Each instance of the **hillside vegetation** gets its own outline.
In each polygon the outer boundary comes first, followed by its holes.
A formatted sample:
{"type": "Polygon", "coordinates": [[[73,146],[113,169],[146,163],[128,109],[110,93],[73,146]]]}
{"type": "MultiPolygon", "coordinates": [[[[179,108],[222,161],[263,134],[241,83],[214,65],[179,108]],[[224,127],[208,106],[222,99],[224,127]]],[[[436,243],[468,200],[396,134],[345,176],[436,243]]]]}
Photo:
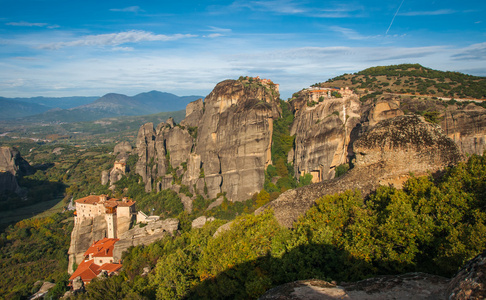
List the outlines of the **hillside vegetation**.
{"type": "Polygon", "coordinates": [[[184,230],[180,236],[168,237],[151,245],[131,248],[123,257],[124,267],[122,274],[102,281],[94,280],[87,288],[87,296],[91,299],[115,298],[120,299],[137,299],[141,296],[160,299],[254,299],[273,286],[295,280],[313,278],[341,281],[357,280],[377,275],[419,271],[451,277],[464,262],[482,251],[486,246],[486,156],[472,155],[468,161],[450,169],[439,179],[428,177],[410,178],[402,191],[389,187],[381,187],[366,200],[358,192],[352,191],[323,197],[290,230],[280,227],[270,211],[257,215],[244,215],[236,218],[229,230],[213,237],[214,232],[222,223],[218,221],[208,224],[202,229],[184,230]],[[155,268],[147,277],[139,276],[145,266],[155,268]]]}
{"type": "Polygon", "coordinates": [[[400,65],[381,66],[369,68],[353,74],[346,74],[330,79],[323,83],[318,83],[313,86],[326,87],[347,87],[372,91],[420,95],[427,95],[439,97],[479,99],[486,99],[486,78],[463,74],[458,72],[440,71],[424,67],[419,64],[402,64],[400,65]]]}

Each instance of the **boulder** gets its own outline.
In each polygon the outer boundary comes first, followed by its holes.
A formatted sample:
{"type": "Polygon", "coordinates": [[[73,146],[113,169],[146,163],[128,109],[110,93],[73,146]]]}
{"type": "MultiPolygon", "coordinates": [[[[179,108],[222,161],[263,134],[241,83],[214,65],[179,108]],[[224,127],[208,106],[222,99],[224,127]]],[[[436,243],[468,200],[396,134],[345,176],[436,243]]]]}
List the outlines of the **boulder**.
{"type": "Polygon", "coordinates": [[[418,299],[436,300],[443,299],[459,300],[472,299],[486,299],[486,251],[466,263],[462,269],[451,279],[419,272],[396,275],[380,276],[356,282],[348,283],[344,282],[339,284],[314,279],[297,281],[278,286],[269,290],[258,299],[263,300],[277,299],[279,300],[336,299],[379,300],[395,299],[399,300],[418,299]]]}
{"type": "Polygon", "coordinates": [[[212,217],[201,216],[192,221],[192,228],[201,228],[208,222],[214,221],[215,219],[216,218],[212,217]]]}
{"type": "Polygon", "coordinates": [[[477,299],[486,299],[486,251],[483,251],[482,253],[466,263],[450,282],[447,288],[448,299],[454,300],[477,299]]]}

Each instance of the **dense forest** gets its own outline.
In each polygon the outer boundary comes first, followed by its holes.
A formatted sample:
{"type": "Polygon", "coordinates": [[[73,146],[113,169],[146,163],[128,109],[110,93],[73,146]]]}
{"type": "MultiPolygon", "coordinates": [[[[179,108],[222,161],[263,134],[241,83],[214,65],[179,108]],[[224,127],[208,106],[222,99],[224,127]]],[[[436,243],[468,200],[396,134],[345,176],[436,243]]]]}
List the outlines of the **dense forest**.
{"type": "Polygon", "coordinates": [[[169,299],[246,299],[255,298],[273,286],[295,280],[313,278],[339,281],[353,281],[377,275],[420,271],[445,276],[452,276],[464,262],[482,251],[486,246],[486,156],[473,155],[465,162],[448,169],[439,178],[427,177],[411,177],[401,191],[384,185],[365,199],[357,190],[323,197],[291,229],[281,228],[269,210],[259,215],[247,214],[236,217],[230,229],[214,236],[216,229],[225,222],[217,221],[208,224],[202,229],[183,228],[178,236],[168,237],[148,246],[132,247],[123,257],[124,270],[121,275],[103,280],[95,280],[87,287],[87,296],[91,299],[135,299],[146,298],[169,299]],[[153,269],[147,277],[139,275],[146,266],[153,269]]]}

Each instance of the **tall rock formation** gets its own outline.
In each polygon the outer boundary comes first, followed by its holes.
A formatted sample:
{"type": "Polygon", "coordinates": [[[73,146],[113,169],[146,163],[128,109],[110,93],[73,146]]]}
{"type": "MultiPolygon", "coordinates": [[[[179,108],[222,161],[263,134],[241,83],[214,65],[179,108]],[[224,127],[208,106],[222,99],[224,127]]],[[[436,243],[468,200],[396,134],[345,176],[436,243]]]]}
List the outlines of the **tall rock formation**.
{"type": "Polygon", "coordinates": [[[185,119],[178,125],[168,122],[159,124],[155,130],[150,122],[140,128],[137,139],[137,150],[139,157],[136,169],[145,182],[147,191],[153,190],[154,185],[159,189],[169,188],[172,182],[184,184],[194,191],[212,198],[225,191],[229,200],[234,201],[246,200],[263,188],[265,169],[271,162],[271,150],[273,127],[273,120],[279,117],[280,111],[278,99],[279,95],[276,86],[267,80],[245,78],[240,80],[227,80],[219,83],[203,102],[198,100],[188,105],[185,119]]]}
{"type": "Polygon", "coordinates": [[[361,120],[361,104],[357,95],[350,93],[339,98],[333,97],[328,97],[319,103],[313,102],[306,98],[307,94],[303,93],[299,98],[291,102],[292,106],[295,111],[295,118],[291,130],[291,135],[295,135],[295,148],[289,155],[289,162],[293,163],[296,177],[309,173],[313,175],[313,182],[318,182],[334,178],[335,168],[342,164],[348,163],[353,154],[350,147],[356,137],[353,130],[361,120]],[[309,106],[305,103],[313,103],[309,106]]]}
{"type": "Polygon", "coordinates": [[[462,109],[450,109],[446,110],[440,123],[441,126],[449,137],[454,140],[464,154],[468,153],[482,155],[485,150],[486,152],[486,109],[472,104],[470,104],[462,109]]]}
{"type": "Polygon", "coordinates": [[[133,149],[129,142],[124,141],[116,145],[113,152],[116,156],[113,168],[109,171],[106,170],[102,172],[101,185],[106,185],[109,181],[110,185],[110,188],[114,188],[114,184],[122,178],[126,174],[127,168],[126,163],[130,154],[132,153],[133,149]]]}
{"type": "Polygon", "coordinates": [[[19,151],[15,148],[9,147],[0,147],[0,193],[11,192],[20,193],[20,188],[17,181],[17,176],[21,176],[28,175],[33,173],[33,168],[29,164],[29,163],[22,158],[19,151]]]}

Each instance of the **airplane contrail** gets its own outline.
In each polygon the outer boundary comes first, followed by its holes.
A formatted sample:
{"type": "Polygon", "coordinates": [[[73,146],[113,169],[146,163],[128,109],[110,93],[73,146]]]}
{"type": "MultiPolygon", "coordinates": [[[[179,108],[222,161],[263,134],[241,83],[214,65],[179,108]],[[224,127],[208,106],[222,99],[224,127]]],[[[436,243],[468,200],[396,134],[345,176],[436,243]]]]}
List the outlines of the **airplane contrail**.
{"type": "Polygon", "coordinates": [[[394,21],[394,20],[398,13],[405,0],[402,0],[402,1],[395,14],[385,34],[386,36],[388,33],[388,32],[390,29],[394,21]]]}

